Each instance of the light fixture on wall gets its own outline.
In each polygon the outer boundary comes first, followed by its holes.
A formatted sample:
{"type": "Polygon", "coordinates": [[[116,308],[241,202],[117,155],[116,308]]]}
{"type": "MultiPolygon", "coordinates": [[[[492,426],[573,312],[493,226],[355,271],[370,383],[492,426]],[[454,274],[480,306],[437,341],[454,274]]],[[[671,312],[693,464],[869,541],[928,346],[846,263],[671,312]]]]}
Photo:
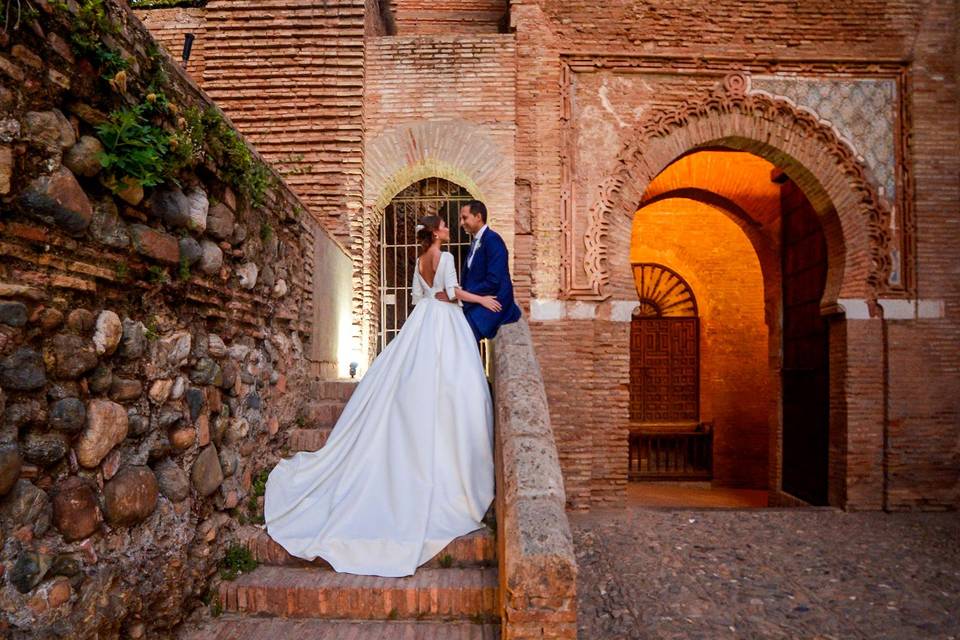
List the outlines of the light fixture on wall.
{"type": "Polygon", "coordinates": [[[188,62],[192,48],[192,46],[195,36],[193,33],[186,33],[184,36],[184,40],[182,52],[182,61],[184,65],[188,62]]]}

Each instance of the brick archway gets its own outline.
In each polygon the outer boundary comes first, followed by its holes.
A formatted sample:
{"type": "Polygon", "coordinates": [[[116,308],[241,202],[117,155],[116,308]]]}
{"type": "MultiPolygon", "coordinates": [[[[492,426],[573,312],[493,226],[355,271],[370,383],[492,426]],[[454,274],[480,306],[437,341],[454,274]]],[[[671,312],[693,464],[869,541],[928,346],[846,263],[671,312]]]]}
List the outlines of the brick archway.
{"type": "MultiPolygon", "coordinates": [[[[827,276],[820,303],[821,313],[828,313],[829,359],[827,498],[830,504],[852,508],[876,508],[884,501],[884,480],[880,466],[885,454],[881,432],[884,418],[881,410],[855,411],[856,406],[884,407],[884,394],[878,370],[860,361],[877,362],[884,347],[877,337],[876,319],[864,315],[858,308],[851,318],[841,314],[848,302],[860,302],[868,311],[885,288],[890,271],[889,238],[890,206],[878,194],[868,173],[847,141],[840,137],[830,124],[785,99],[750,90],[749,77],[732,75],[710,93],[671,109],[648,114],[622,152],[589,212],[582,265],[595,297],[617,297],[629,271],[629,243],[624,241],[638,207],[643,204],[649,185],[665,168],[687,153],[718,148],[749,152],[778,166],[803,192],[821,224],[827,247],[827,276]]],[[[789,502],[793,498],[783,492],[782,405],[771,423],[771,499],[789,502]]]]}
{"type": "Polygon", "coordinates": [[[508,244],[512,247],[514,198],[513,157],[501,151],[483,127],[464,121],[423,121],[397,127],[381,133],[367,142],[364,149],[364,211],[351,222],[351,252],[353,260],[354,297],[353,301],[355,349],[369,361],[375,353],[375,329],[377,318],[377,279],[367,266],[373,264],[383,213],[392,198],[408,186],[426,178],[438,177],[460,185],[474,197],[485,202],[490,212],[490,225],[496,227],[508,244]]]}
{"type": "Polygon", "coordinates": [[[880,197],[868,178],[868,173],[851,148],[828,123],[786,99],[750,90],[749,76],[730,74],[712,93],[687,101],[675,108],[652,112],[638,126],[633,138],[620,153],[612,173],[601,186],[600,194],[589,211],[582,264],[595,297],[606,298],[613,271],[627,267],[617,240],[630,223],[651,181],[678,157],[694,149],[717,147],[746,151],[762,157],[782,168],[807,196],[821,220],[827,238],[830,268],[822,305],[831,307],[840,297],[874,299],[887,281],[891,265],[889,250],[890,205],[880,197]]]}

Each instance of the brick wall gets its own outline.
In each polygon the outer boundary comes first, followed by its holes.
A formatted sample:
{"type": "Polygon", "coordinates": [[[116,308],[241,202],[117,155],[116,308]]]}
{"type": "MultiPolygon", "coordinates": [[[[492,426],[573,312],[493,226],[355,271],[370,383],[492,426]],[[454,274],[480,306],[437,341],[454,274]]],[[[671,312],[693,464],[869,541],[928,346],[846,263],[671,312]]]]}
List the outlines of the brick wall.
{"type": "Polygon", "coordinates": [[[162,9],[136,10],[135,14],[149,30],[157,43],[167,49],[175,61],[181,61],[185,35],[190,32],[195,36],[186,68],[187,72],[198,84],[202,84],[207,44],[206,8],[164,8],[162,9]]]}
{"type": "Polygon", "coordinates": [[[735,0],[707,2],[615,0],[598,4],[588,0],[546,0],[542,4],[553,28],[570,49],[661,55],[703,55],[743,61],[754,55],[784,59],[862,59],[900,57],[909,52],[920,20],[928,6],[905,0],[855,0],[843,3],[806,2],[802,3],[785,3],[772,0],[744,4],[735,0]]]}
{"type": "Polygon", "coordinates": [[[960,262],[960,156],[956,151],[960,146],[958,83],[960,45],[957,38],[958,9],[955,4],[937,1],[927,5],[915,35],[914,64],[910,65],[913,178],[915,182],[917,221],[917,298],[943,305],[943,318],[890,321],[887,326],[889,410],[889,509],[957,507],[960,502],[960,351],[960,289],[955,266],[960,262]]]}
{"type": "Polygon", "coordinates": [[[355,263],[355,281],[364,283],[355,289],[357,318],[368,333],[358,337],[359,343],[369,345],[377,325],[377,275],[371,267],[379,262],[374,255],[383,208],[396,193],[415,181],[432,176],[443,177],[462,186],[487,204],[490,226],[500,232],[509,247],[513,245],[514,225],[515,49],[512,35],[460,35],[452,36],[383,37],[368,40],[366,57],[365,110],[365,216],[357,220],[352,234],[355,263]]]}
{"type": "MultiPolygon", "coordinates": [[[[956,506],[960,498],[957,403],[960,392],[956,344],[958,289],[950,267],[959,258],[956,213],[960,200],[957,181],[957,94],[956,7],[947,1],[927,3],[856,1],[839,5],[725,2],[702,4],[673,2],[641,3],[625,0],[602,4],[553,0],[543,3],[512,2],[518,54],[517,177],[530,181],[532,241],[516,259],[533,265],[531,280],[534,305],[551,306],[559,296],[563,249],[561,243],[564,157],[573,157],[572,194],[576,220],[584,220],[633,123],[654,107],[690,99],[731,71],[741,69],[770,74],[791,67],[806,75],[857,74],[848,64],[873,61],[904,70],[906,122],[912,132],[906,160],[917,224],[917,283],[908,297],[921,303],[889,303],[887,312],[930,317],[889,321],[885,334],[869,316],[869,305],[853,300],[847,310],[847,321],[833,319],[831,371],[835,431],[831,435],[834,502],[856,508],[881,508],[887,486],[887,507],[896,508],[956,506]],[[619,55],[616,71],[574,74],[571,113],[564,113],[561,54],[619,55]],[[574,122],[568,133],[556,125],[566,118],[574,122]],[[891,449],[883,456],[885,420],[891,449]],[[565,134],[577,137],[574,147],[564,146],[565,134]],[[921,381],[933,379],[935,394],[921,381]]],[[[571,425],[583,422],[572,399],[589,390],[600,355],[560,353],[561,335],[583,321],[566,319],[531,323],[554,416],[571,499],[589,499],[591,475],[583,466],[583,449],[590,436],[571,425]],[[573,373],[563,362],[579,362],[573,373]]],[[[605,397],[614,403],[623,395],[610,384],[605,397]]],[[[623,225],[618,221],[606,237],[623,235],[623,225]]],[[[848,265],[848,274],[864,269],[860,263],[848,265]]]]}
{"type": "Polygon", "coordinates": [[[456,34],[460,35],[497,33],[499,25],[507,12],[508,1],[504,0],[392,0],[391,5],[397,29],[397,35],[443,35],[456,34]]]}

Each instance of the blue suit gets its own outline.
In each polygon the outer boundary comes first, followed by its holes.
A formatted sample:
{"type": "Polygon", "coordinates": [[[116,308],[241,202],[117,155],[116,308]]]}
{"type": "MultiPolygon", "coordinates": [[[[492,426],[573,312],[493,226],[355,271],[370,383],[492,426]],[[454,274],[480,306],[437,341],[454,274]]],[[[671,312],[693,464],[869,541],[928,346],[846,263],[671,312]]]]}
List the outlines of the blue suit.
{"type": "Polygon", "coordinates": [[[462,266],[461,287],[468,292],[479,295],[491,295],[496,297],[502,308],[499,313],[489,311],[479,304],[463,302],[463,311],[478,341],[482,338],[493,338],[502,324],[516,322],[521,316],[521,310],[514,301],[513,288],[508,267],[508,250],[501,236],[488,227],[483,232],[476,247],[472,261],[465,259],[462,266]]]}

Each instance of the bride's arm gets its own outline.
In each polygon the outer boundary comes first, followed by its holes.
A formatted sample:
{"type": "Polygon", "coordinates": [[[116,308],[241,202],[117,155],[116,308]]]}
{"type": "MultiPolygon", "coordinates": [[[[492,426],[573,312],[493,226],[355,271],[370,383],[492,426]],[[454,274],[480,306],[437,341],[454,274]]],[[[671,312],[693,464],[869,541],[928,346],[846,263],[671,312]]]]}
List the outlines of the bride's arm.
{"type": "Polygon", "coordinates": [[[452,257],[447,262],[445,270],[446,276],[445,282],[447,295],[451,301],[457,299],[463,302],[479,304],[491,311],[498,312],[502,309],[500,302],[493,296],[485,296],[472,293],[461,288],[458,283],[452,257]]]}
{"type": "Polygon", "coordinates": [[[416,262],[411,289],[411,295],[412,305],[415,305],[423,298],[424,294],[420,280],[417,276],[417,271],[418,267],[416,262]]]}
{"type": "Polygon", "coordinates": [[[495,312],[501,311],[502,307],[499,301],[493,296],[484,296],[471,293],[457,286],[455,289],[456,298],[464,302],[480,304],[489,310],[495,312]]]}
{"type": "Polygon", "coordinates": [[[460,288],[456,273],[452,254],[445,254],[446,259],[442,261],[442,272],[437,274],[438,278],[442,273],[443,281],[443,289],[435,295],[439,300],[455,303],[459,301],[479,304],[494,312],[499,312],[502,307],[495,297],[477,295],[460,288]]]}

